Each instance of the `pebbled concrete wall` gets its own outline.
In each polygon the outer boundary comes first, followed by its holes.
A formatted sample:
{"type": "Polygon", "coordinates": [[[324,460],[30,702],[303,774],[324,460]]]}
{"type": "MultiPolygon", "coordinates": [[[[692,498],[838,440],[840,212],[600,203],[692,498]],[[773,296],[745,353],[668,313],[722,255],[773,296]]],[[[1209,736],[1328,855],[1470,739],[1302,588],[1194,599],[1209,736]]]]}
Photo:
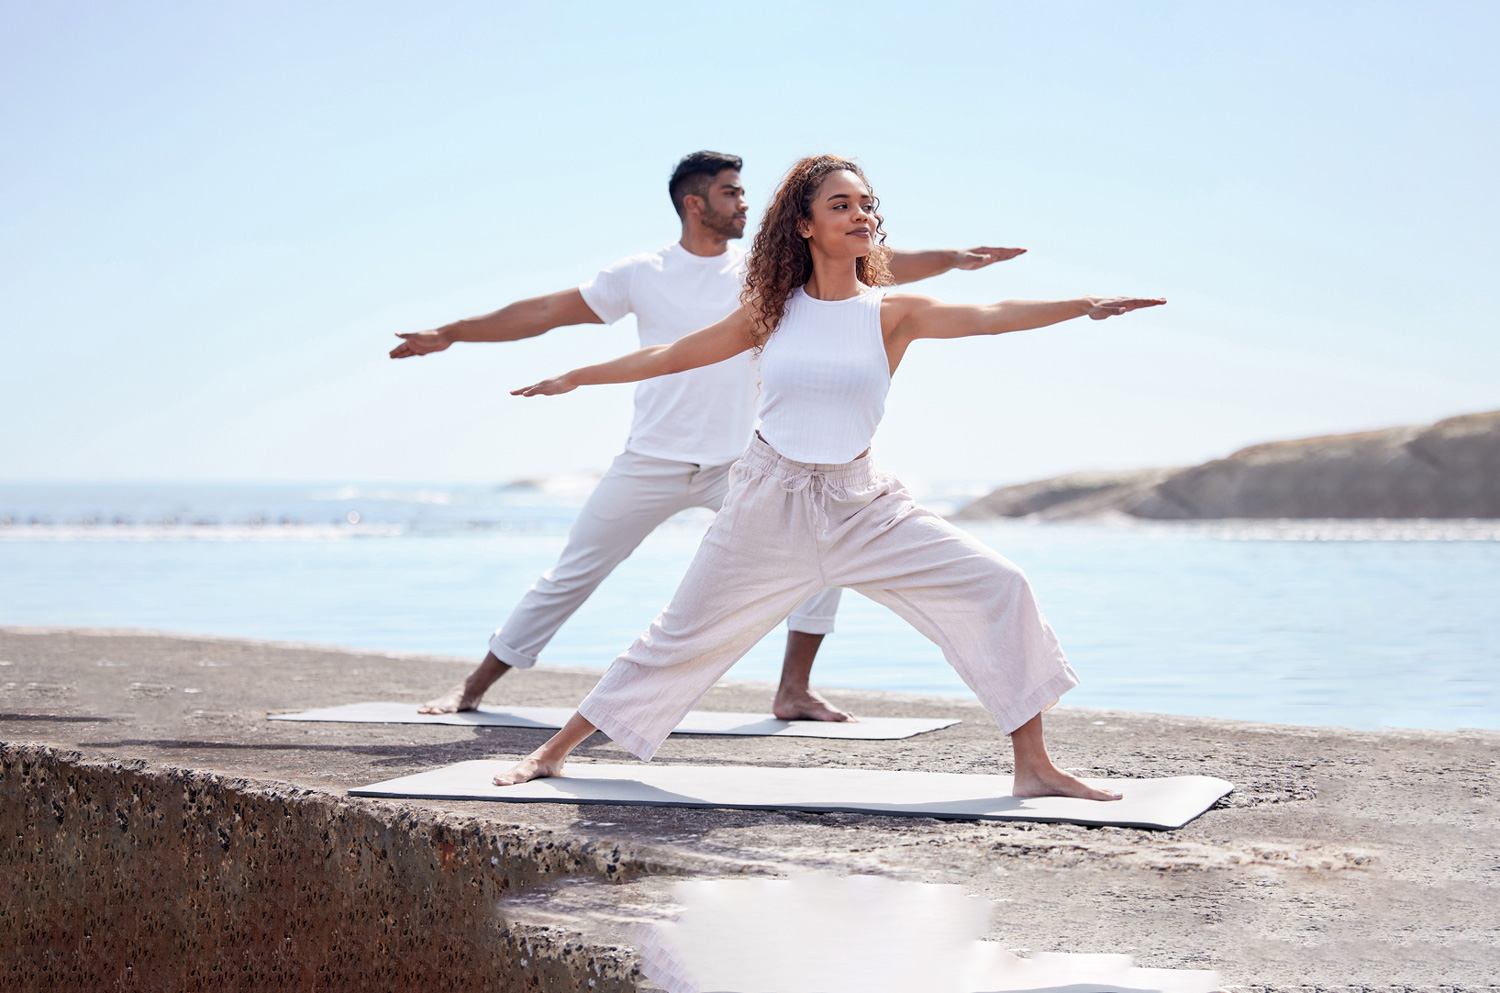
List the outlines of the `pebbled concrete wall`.
{"type": "Polygon", "coordinates": [[[634,960],[620,949],[589,947],[548,929],[507,926],[500,900],[535,883],[576,873],[615,880],[629,874],[616,849],[496,830],[475,821],[428,816],[313,791],[138,764],[92,762],[45,746],[0,744],[0,990],[276,990],[569,991],[635,991],[634,960]]]}

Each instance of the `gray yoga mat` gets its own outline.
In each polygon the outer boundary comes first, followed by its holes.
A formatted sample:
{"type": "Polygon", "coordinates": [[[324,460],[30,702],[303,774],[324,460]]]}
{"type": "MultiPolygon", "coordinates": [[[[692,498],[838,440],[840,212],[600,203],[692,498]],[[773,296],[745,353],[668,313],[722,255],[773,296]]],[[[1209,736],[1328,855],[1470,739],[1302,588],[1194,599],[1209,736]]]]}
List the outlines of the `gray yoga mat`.
{"type": "Polygon", "coordinates": [[[350,790],[353,796],[688,807],[857,812],[964,820],[1027,820],[1164,829],[1178,828],[1197,817],[1233,788],[1231,783],[1214,777],[1186,776],[1155,779],[1091,779],[1087,781],[1125,794],[1119,801],[1092,801],[1066,797],[1018,798],[1011,796],[1011,776],[829,768],[774,768],[741,766],[621,765],[573,761],[565,776],[508,787],[493,786],[492,776],[509,768],[514,760],[471,760],[350,790]]]}
{"type": "MultiPolygon", "coordinates": [[[[894,718],[868,717],[852,722],[784,721],[762,714],[702,711],[691,711],[673,733],[681,734],[810,737],[838,739],[897,740],[961,723],[956,718],[894,718]]],[[[289,714],[270,715],[270,720],[363,723],[395,723],[559,729],[572,714],[571,708],[516,707],[506,708],[482,707],[475,711],[435,715],[418,714],[414,703],[381,701],[356,703],[289,714]]]]}

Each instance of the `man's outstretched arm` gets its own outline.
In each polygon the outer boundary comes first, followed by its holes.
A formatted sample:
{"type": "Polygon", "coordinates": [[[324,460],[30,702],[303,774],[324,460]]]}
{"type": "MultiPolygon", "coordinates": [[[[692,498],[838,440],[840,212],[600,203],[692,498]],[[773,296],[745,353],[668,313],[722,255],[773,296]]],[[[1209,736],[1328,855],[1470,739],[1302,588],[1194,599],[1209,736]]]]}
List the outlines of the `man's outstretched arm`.
{"type": "Polygon", "coordinates": [[[971,270],[982,268],[998,262],[1012,259],[1026,252],[1025,248],[1009,248],[982,246],[968,249],[917,251],[892,250],[890,266],[896,284],[909,283],[939,275],[954,269],[971,270]]]}
{"type": "Polygon", "coordinates": [[[424,355],[443,350],[455,342],[505,342],[537,336],[557,327],[589,323],[600,324],[604,322],[585,301],[580,291],[576,288],[518,301],[487,315],[461,320],[427,332],[396,334],[403,342],[389,352],[391,359],[424,355]]]}

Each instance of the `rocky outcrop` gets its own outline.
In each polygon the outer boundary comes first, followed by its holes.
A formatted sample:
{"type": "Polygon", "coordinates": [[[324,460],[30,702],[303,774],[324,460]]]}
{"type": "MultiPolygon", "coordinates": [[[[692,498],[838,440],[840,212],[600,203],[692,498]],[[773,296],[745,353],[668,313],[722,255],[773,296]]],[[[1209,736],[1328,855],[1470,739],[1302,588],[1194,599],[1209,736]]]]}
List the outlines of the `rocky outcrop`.
{"type": "Polygon", "coordinates": [[[953,517],[958,520],[1003,517],[1030,517],[1042,519],[1085,517],[1114,510],[1120,505],[1143,497],[1177,470],[1157,469],[1114,473],[1094,472],[1076,473],[1024,484],[1002,487],[962,507],[953,517]]]}
{"type": "Polygon", "coordinates": [[[1225,458],[1188,468],[1113,474],[1077,474],[1000,489],[960,509],[958,519],[1029,516],[1049,520],[1085,518],[1113,513],[1154,520],[1330,518],[1500,518],[1500,410],[1451,418],[1429,425],[1252,445],[1225,458]]]}

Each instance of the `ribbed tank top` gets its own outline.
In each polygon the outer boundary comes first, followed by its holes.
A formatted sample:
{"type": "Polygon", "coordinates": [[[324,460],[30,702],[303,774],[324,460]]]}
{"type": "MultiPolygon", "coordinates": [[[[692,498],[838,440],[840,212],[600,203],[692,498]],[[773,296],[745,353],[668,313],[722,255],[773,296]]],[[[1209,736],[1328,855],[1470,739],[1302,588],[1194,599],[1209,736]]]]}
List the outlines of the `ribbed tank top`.
{"type": "Polygon", "coordinates": [[[760,359],[760,435],[783,456],[803,463],[848,463],[868,447],[882,417],[890,383],[889,364],[880,323],[882,291],[868,288],[855,297],[836,301],[815,300],[800,287],[789,297],[781,323],[765,344],[760,359]]]}

